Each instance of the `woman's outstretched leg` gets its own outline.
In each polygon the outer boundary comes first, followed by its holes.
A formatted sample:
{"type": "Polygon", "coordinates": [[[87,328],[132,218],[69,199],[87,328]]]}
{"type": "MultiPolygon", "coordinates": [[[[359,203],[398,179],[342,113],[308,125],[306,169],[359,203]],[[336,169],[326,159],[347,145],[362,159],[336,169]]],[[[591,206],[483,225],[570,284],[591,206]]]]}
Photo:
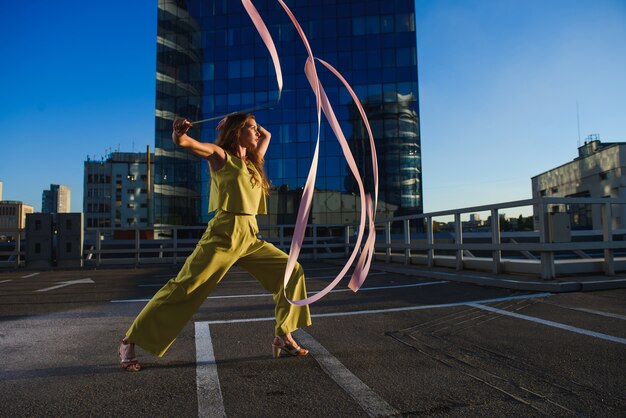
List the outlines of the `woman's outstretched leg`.
{"type": "Polygon", "coordinates": [[[180,332],[237,259],[235,248],[236,243],[233,239],[234,220],[227,217],[216,218],[211,221],[207,230],[197,245],[194,251],[187,259],[176,278],[172,279],[157,292],[139,314],[127,332],[125,340],[131,344],[135,344],[160,357],[164,354],[174,341],[180,332]]]}
{"type": "MultiPolygon", "coordinates": [[[[283,278],[288,256],[270,243],[258,240],[247,255],[243,256],[237,263],[241,267],[249,272],[269,291],[273,294],[275,305],[275,315],[276,319],[275,334],[282,342],[293,348],[290,353],[294,353],[294,349],[299,349],[295,355],[306,355],[309,351],[300,348],[291,335],[291,333],[299,328],[311,325],[310,311],[308,306],[298,306],[290,304],[285,297],[285,293],[290,300],[300,300],[307,298],[303,268],[297,262],[285,292],[283,290],[283,278]]],[[[275,337],[272,347],[281,346],[280,342],[275,337]]]]}

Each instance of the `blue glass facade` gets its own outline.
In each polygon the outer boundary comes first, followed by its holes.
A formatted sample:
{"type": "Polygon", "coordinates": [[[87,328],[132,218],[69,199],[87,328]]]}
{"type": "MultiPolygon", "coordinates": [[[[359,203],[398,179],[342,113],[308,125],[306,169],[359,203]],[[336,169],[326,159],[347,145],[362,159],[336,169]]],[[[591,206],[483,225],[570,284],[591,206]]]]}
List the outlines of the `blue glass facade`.
{"type": "MultiPolygon", "coordinates": [[[[189,225],[208,221],[208,184],[210,177],[206,163],[175,147],[171,140],[171,124],[175,115],[198,121],[277,100],[277,89],[274,67],[266,49],[240,2],[232,0],[159,0],[155,174],[155,224],[189,225]]],[[[336,67],[354,88],[370,119],[378,152],[380,176],[379,217],[422,212],[421,162],[414,4],[412,0],[360,1],[295,0],[286,2],[301,23],[315,55],[336,67]]],[[[274,38],[281,61],[284,83],[282,99],[271,108],[255,111],[256,119],[272,133],[272,142],[266,156],[266,170],[272,186],[268,215],[259,219],[260,224],[294,223],[300,194],[308,173],[316,136],[315,97],[303,72],[307,53],[290,21],[276,0],[253,1],[274,38]]],[[[329,127],[323,122],[318,176],[310,221],[314,223],[352,223],[359,219],[359,200],[356,187],[339,145],[329,127]]],[[[372,189],[368,139],[348,93],[334,76],[318,66],[321,79],[358,162],[368,190],[372,189]]],[[[203,141],[215,140],[215,121],[193,127],[191,135],[203,141]]]]}

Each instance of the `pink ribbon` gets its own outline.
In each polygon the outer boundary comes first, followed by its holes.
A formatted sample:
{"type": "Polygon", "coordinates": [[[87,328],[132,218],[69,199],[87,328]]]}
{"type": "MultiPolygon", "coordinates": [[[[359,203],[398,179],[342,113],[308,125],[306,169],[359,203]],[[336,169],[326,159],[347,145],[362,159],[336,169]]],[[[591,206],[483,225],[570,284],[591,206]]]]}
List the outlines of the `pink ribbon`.
{"type": "MultiPolygon", "coordinates": [[[[250,108],[240,110],[239,112],[248,113],[263,109],[271,108],[280,101],[282,93],[283,83],[282,73],[278,56],[273,40],[265,24],[261,18],[257,10],[250,0],[242,0],[242,3],[266,46],[272,58],[276,74],[276,77],[278,85],[278,95],[275,101],[273,100],[263,104],[254,106],[250,108]]],[[[219,131],[230,114],[225,115],[215,116],[193,122],[193,125],[197,125],[216,120],[221,119],[215,129],[219,131]]]]}
{"type": "MultiPolygon", "coordinates": [[[[350,257],[335,279],[322,290],[314,295],[302,300],[290,300],[285,293],[287,300],[294,305],[303,306],[317,301],[330,292],[342,279],[354,261],[361,246],[366,224],[369,228],[369,233],[355,267],[348,287],[356,292],[363,284],[369,271],[374,252],[375,236],[374,218],[376,211],[378,192],[378,167],[374,141],[370,126],[364,110],[358,98],[343,76],[330,64],[314,56],[309,43],[299,23],[291,11],[282,0],[277,0],[288,15],[302,40],[308,54],[304,69],[307,78],[316,97],[317,121],[318,125],[316,144],[311,166],[305,185],[298,212],[291,245],[284,276],[284,288],[286,289],[301,250],[307,226],[307,221],[311,207],[319,157],[319,148],[321,125],[321,116],[323,112],[341,147],[349,167],[354,176],[360,191],[361,213],[357,238],[350,257]],[[351,150],[317,74],[315,63],[316,60],[333,73],[348,90],[358,109],[368,132],[373,167],[374,195],[373,202],[370,195],[365,193],[363,183],[351,150]]],[[[271,36],[258,12],[250,0],[241,0],[244,6],[267,48],[274,63],[280,98],[283,82],[278,55],[271,36]]]]}

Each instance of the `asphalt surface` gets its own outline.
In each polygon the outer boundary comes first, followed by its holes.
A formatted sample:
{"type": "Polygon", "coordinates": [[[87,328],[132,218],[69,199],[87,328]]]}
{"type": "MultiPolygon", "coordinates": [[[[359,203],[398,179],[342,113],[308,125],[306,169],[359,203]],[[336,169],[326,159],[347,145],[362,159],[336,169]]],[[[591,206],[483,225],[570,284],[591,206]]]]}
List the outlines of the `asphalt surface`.
{"type": "MultiPolygon", "coordinates": [[[[272,359],[273,300],[248,273],[234,268],[206,301],[164,357],[159,359],[139,349],[138,354],[144,368],[139,374],[121,371],[116,354],[120,338],[150,296],[178,270],[174,267],[52,271],[0,271],[0,417],[87,416],[184,417],[226,415],[231,417],[492,416],[626,416],[626,289],[587,292],[551,293],[493,287],[373,270],[359,293],[344,290],[347,279],[332,293],[311,307],[314,325],[293,335],[312,349],[310,357],[272,359]]],[[[319,263],[304,263],[310,294],[322,288],[339,272],[341,266],[319,263]]]]}

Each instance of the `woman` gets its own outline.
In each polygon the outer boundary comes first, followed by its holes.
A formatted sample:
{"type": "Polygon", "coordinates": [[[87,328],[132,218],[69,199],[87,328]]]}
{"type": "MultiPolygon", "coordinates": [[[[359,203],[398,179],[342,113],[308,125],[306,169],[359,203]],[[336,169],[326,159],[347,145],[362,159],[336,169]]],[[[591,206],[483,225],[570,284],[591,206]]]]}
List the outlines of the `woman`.
{"type": "MultiPolygon", "coordinates": [[[[165,353],[182,329],[233,264],[237,264],[255,277],[274,296],[276,324],[272,348],[274,359],[282,355],[305,356],[309,352],[297,344],[291,334],[294,330],[311,324],[309,308],[292,305],[288,302],[283,291],[283,277],[288,256],[271,244],[257,238],[258,229],[255,214],[266,214],[266,197],[269,193],[269,186],[263,167],[263,158],[269,145],[271,134],[259,125],[252,114],[234,113],[222,120],[218,126],[219,133],[215,144],[199,142],[186,134],[192,125],[189,121],[180,119],[174,120],[172,138],[175,144],[208,161],[212,173],[209,211],[217,211],[206,231],[176,277],[161,288],[139,314],[124,337],[119,348],[121,367],[128,371],[139,371],[141,367],[135,355],[135,344],[160,357],[165,353]]],[[[297,263],[286,290],[287,297],[294,300],[307,298],[302,267],[297,263]]]]}

